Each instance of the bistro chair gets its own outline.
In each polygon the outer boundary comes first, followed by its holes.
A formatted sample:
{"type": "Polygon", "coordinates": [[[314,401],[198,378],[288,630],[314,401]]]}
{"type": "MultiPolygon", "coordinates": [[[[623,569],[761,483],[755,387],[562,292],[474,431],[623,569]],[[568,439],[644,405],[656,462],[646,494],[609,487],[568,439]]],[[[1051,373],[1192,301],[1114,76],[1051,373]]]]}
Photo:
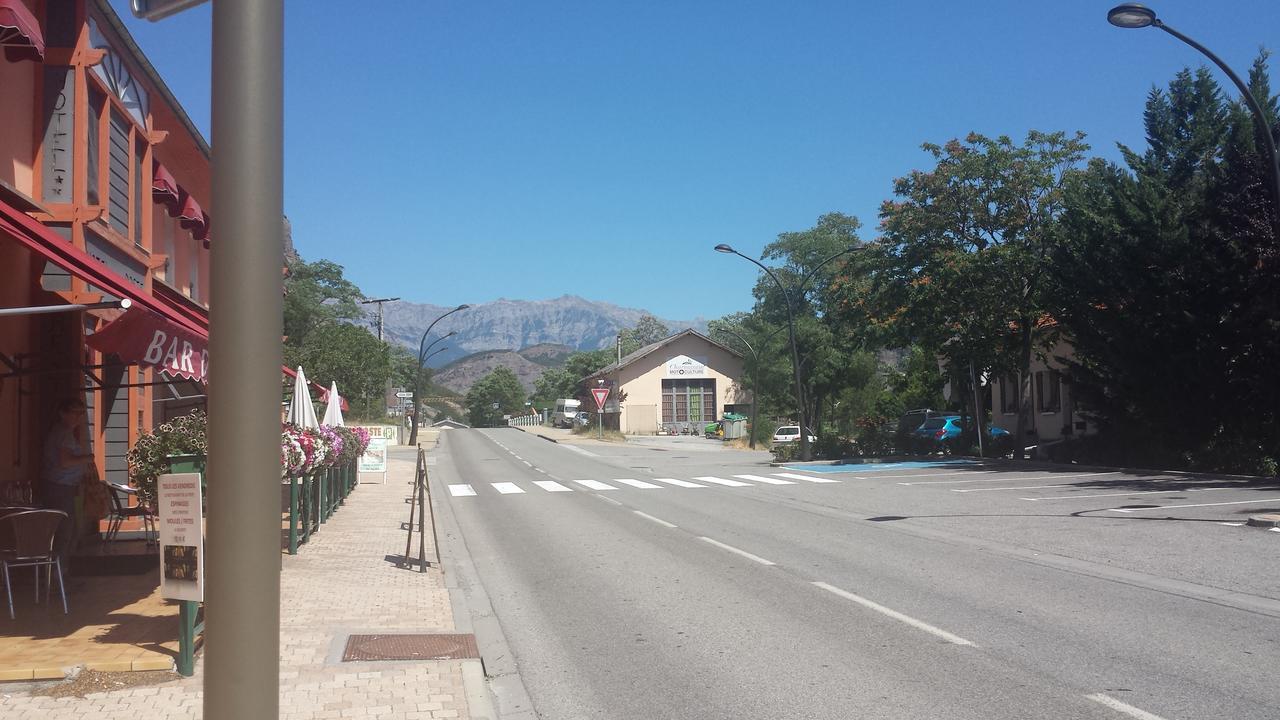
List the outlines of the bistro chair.
{"type": "Polygon", "coordinates": [[[56,540],[60,529],[69,524],[68,514],[58,510],[41,509],[15,513],[0,517],[0,564],[6,589],[10,618],[15,619],[10,568],[23,567],[33,567],[35,575],[35,601],[39,603],[40,575],[39,569],[42,565],[46,570],[46,603],[51,589],[52,571],[56,569],[64,614],[68,614],[64,579],[56,540]]]}
{"type": "Polygon", "coordinates": [[[110,497],[110,508],[108,512],[108,529],[106,540],[110,541],[116,538],[125,520],[132,518],[140,518],[143,523],[145,540],[148,545],[152,543],[152,534],[157,536],[155,523],[156,513],[149,507],[140,502],[136,505],[130,505],[130,499],[137,496],[137,489],[126,486],[104,481],[109,491],[110,497]]]}

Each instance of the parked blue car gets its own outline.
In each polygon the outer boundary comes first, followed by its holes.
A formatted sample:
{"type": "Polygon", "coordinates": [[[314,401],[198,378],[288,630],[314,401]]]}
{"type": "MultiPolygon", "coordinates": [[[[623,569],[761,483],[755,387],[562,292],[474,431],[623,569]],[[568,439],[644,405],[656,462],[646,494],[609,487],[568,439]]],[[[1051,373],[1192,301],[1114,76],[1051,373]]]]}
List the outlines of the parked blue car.
{"type": "MultiPolygon", "coordinates": [[[[959,414],[929,418],[923,422],[913,433],[916,438],[922,440],[927,440],[939,443],[952,439],[960,435],[963,430],[959,414]]],[[[988,425],[986,435],[992,439],[1010,435],[1006,429],[988,425]]]]}

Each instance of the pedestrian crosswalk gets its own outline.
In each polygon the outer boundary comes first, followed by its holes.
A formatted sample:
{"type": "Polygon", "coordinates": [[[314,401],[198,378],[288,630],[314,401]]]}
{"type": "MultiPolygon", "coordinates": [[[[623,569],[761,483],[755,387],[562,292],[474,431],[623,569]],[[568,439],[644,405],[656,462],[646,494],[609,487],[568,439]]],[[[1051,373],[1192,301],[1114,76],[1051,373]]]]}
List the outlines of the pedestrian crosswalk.
{"type": "Polygon", "coordinates": [[[713,476],[698,476],[688,480],[673,478],[654,478],[650,481],[631,478],[612,478],[606,481],[589,479],[558,482],[550,480],[532,480],[529,487],[517,482],[470,483],[448,484],[450,495],[456,497],[474,497],[492,492],[501,495],[514,495],[540,492],[559,493],[581,491],[611,491],[627,488],[643,490],[658,490],[676,488],[705,488],[711,485],[736,488],[766,485],[796,485],[802,483],[839,483],[835,479],[792,473],[773,473],[768,475],[754,474],[736,474],[729,478],[713,476]]]}

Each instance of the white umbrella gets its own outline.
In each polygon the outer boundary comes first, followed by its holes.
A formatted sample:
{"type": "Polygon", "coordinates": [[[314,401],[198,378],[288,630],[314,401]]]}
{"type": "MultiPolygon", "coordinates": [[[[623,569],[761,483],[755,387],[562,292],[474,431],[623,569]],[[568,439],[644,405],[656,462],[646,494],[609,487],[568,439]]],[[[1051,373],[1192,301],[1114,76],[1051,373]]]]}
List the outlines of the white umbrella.
{"type": "Polygon", "coordinates": [[[296,373],[293,398],[289,408],[288,421],[304,428],[318,428],[319,424],[312,401],[310,397],[308,384],[303,369],[299,366],[296,373]]]}
{"type": "Polygon", "coordinates": [[[343,426],[345,423],[342,415],[341,406],[342,400],[338,393],[336,385],[336,381],[332,381],[328,396],[328,403],[323,416],[322,424],[332,426],[343,426]]]}

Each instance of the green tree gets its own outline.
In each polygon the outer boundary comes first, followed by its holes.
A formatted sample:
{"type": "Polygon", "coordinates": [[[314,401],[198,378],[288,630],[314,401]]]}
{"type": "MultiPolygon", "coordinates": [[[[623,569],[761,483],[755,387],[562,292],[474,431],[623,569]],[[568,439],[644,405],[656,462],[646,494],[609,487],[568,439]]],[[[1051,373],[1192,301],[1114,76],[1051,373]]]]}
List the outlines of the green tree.
{"type": "Polygon", "coordinates": [[[625,329],[620,332],[621,340],[621,354],[625,356],[641,348],[667,338],[672,334],[668,327],[655,317],[648,314],[643,314],[634,328],[625,329]]]}
{"type": "Polygon", "coordinates": [[[300,259],[289,264],[285,287],[283,316],[286,347],[302,347],[310,333],[320,326],[337,322],[350,322],[364,317],[359,301],[364,297],[359,288],[344,277],[342,266],[327,260],[319,260],[310,264],[300,259]]]}
{"type": "Polygon", "coordinates": [[[365,328],[344,323],[320,325],[307,334],[305,342],[292,353],[293,361],[305,368],[310,378],[324,385],[336,380],[341,395],[347,399],[352,409],[365,417],[381,417],[385,384],[391,372],[391,362],[388,347],[365,328]]]}
{"type": "MultiPolygon", "coordinates": [[[[1280,386],[1275,369],[1280,363],[1280,248],[1272,228],[1275,208],[1264,181],[1265,165],[1256,149],[1255,125],[1243,104],[1225,99],[1208,69],[1180,71],[1165,90],[1151,90],[1144,113],[1147,147],[1141,154],[1123,147],[1124,167],[1096,159],[1069,187],[1069,205],[1052,259],[1054,311],[1076,351],[1068,370],[1074,393],[1103,427],[1099,438],[1106,461],[1272,473],[1280,456],[1280,386]]],[[[1280,135],[1276,98],[1271,95],[1263,53],[1250,72],[1250,87],[1269,117],[1273,135],[1280,135]]]]}
{"type": "Polygon", "coordinates": [[[954,387],[968,389],[968,365],[973,363],[978,374],[986,371],[1018,377],[1020,403],[1016,437],[1024,438],[1030,415],[1030,364],[1037,347],[1047,346],[1053,338],[1039,331],[1047,309],[1045,293],[1049,256],[1057,239],[1056,224],[1064,209],[1064,182],[1074,171],[1088,149],[1081,134],[1030,132],[1020,145],[1007,137],[989,138],[976,133],[941,145],[926,143],[923,147],[936,163],[931,171],[915,171],[893,183],[898,200],[886,201],[881,208],[882,229],[890,250],[877,288],[882,315],[895,318],[901,336],[938,349],[949,365],[954,387]]]}
{"type": "Polygon", "coordinates": [[[503,414],[516,414],[523,411],[526,394],[515,374],[508,368],[499,367],[474,384],[466,396],[465,401],[471,425],[475,427],[494,427],[503,425],[503,414]]]}

